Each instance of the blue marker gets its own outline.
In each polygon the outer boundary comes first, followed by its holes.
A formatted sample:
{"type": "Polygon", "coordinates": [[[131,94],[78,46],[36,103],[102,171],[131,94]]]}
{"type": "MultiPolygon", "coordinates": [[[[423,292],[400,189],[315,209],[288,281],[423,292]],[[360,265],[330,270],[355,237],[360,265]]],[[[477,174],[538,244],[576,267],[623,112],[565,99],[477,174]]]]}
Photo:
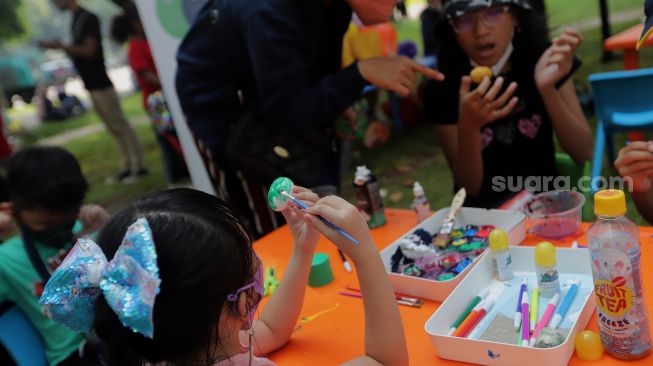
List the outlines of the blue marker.
{"type": "Polygon", "coordinates": [[[576,279],[571,281],[571,285],[564,298],[550,322],[548,327],[558,328],[578,291],[580,280],[576,279]]]}
{"type": "MultiPolygon", "coordinates": [[[[356,244],[360,244],[360,242],[352,237],[343,230],[334,224],[324,218],[320,216],[316,216],[319,219],[332,229],[338,232],[354,243],[356,244]]],[[[289,198],[293,202],[298,205],[301,209],[305,210],[309,207],[303,202],[294,197],[293,195],[285,191],[282,191],[281,194],[289,198]]]]}

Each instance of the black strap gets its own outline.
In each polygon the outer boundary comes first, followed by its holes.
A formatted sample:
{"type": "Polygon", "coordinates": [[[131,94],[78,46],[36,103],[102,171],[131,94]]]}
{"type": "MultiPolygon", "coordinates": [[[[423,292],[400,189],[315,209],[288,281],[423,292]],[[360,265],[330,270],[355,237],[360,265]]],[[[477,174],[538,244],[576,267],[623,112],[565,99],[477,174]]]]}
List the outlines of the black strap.
{"type": "Polygon", "coordinates": [[[50,274],[45,264],[39,255],[34,243],[28,236],[22,234],[23,243],[27,254],[34,268],[37,272],[42,280],[44,284],[47,283],[50,277],[50,274]]]}

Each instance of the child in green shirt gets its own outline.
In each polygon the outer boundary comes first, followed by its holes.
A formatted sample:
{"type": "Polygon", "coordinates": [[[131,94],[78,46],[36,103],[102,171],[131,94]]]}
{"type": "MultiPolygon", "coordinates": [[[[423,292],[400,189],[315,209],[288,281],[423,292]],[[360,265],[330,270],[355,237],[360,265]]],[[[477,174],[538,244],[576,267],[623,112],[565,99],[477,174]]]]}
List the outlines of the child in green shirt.
{"type": "Polygon", "coordinates": [[[80,358],[77,351],[84,340],[83,336],[45,317],[38,302],[44,285],[43,277],[54,271],[65,257],[79,234],[83,234],[108,218],[107,212],[98,206],[86,206],[82,213],[81,206],[88,188],[87,182],[75,157],[63,149],[54,147],[38,147],[24,149],[11,157],[7,165],[6,178],[10,202],[1,204],[2,211],[10,212],[19,229],[19,234],[0,245],[0,303],[12,302],[24,312],[43,339],[47,361],[50,365],[67,364],[75,364],[80,358]],[[28,253],[28,247],[34,248],[36,255],[33,261],[28,253]],[[82,231],[83,224],[78,220],[91,224],[82,231]]]}

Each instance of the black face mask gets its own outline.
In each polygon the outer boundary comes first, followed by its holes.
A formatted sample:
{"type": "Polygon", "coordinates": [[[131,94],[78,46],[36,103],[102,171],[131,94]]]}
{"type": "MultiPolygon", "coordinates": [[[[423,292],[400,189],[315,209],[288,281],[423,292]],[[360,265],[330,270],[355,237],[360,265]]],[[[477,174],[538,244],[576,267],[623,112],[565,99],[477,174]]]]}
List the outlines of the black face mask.
{"type": "Polygon", "coordinates": [[[20,223],[20,228],[23,236],[28,239],[31,239],[33,242],[56,248],[61,248],[68,244],[73,242],[74,236],[72,230],[77,220],[72,220],[72,221],[64,223],[58,226],[42,230],[32,230],[22,223],[20,223]]]}

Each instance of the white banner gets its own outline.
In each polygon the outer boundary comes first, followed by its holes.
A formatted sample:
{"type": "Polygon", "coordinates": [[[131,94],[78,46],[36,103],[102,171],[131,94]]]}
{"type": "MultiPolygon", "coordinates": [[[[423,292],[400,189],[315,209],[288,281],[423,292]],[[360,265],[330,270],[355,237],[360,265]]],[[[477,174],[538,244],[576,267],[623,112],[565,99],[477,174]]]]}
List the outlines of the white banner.
{"type": "Polygon", "coordinates": [[[160,79],[169,109],[174,121],[175,127],[183,149],[187,165],[195,188],[211,194],[216,194],[201,157],[188,127],[179,103],[175,86],[175,75],[177,68],[176,53],[181,40],[187,32],[194,17],[207,0],[135,0],[158,71],[160,79]]]}

